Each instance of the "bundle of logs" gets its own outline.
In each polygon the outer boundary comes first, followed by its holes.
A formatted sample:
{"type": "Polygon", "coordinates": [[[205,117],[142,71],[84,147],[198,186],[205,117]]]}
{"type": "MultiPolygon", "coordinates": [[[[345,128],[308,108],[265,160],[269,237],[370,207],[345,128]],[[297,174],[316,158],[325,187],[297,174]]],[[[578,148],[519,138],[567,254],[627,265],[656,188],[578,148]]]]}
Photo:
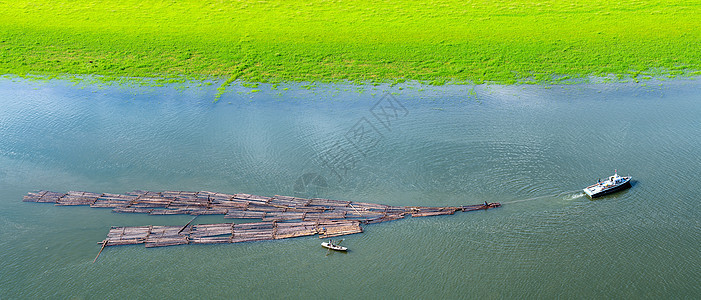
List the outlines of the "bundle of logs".
{"type": "Polygon", "coordinates": [[[451,207],[393,206],[361,202],[314,198],[310,199],[284,196],[267,197],[248,194],[224,194],[205,191],[197,192],[175,191],[154,192],[148,191],[136,191],[125,194],[95,193],[74,191],[63,193],[41,191],[30,193],[23,198],[25,202],[53,203],[61,206],[84,205],[100,208],[112,208],[114,212],[127,213],[141,213],[155,215],[187,214],[192,215],[223,215],[227,218],[238,219],[256,219],[258,222],[207,224],[187,224],[183,226],[156,226],[112,227],[109,232],[107,238],[99,243],[105,246],[143,244],[147,247],[154,247],[189,244],[233,243],[251,241],[281,239],[303,236],[314,235],[325,238],[363,232],[361,225],[401,219],[408,215],[418,217],[454,214],[458,211],[471,211],[499,207],[500,203],[487,203],[475,205],[451,207]]]}

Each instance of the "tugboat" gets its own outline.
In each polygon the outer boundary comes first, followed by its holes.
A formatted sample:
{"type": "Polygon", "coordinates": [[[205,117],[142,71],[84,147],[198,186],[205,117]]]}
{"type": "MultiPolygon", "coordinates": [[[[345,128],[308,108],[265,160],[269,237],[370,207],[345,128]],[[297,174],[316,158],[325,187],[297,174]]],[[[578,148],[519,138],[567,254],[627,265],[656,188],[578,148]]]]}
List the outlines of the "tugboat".
{"type": "Polygon", "coordinates": [[[582,190],[591,198],[594,198],[619,191],[631,187],[631,176],[622,177],[617,174],[617,170],[615,170],[613,176],[608,177],[608,179],[603,181],[599,180],[596,184],[589,186],[582,190]]]}

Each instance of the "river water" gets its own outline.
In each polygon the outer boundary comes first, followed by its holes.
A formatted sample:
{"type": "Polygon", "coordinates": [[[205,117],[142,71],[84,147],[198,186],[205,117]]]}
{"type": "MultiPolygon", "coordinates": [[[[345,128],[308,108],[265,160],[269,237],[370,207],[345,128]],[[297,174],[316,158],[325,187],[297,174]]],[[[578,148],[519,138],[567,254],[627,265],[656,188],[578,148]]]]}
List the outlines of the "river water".
{"type": "MultiPolygon", "coordinates": [[[[392,298],[690,298],[701,298],[701,179],[701,79],[680,79],[639,83],[603,83],[545,86],[387,86],[321,85],[311,88],[300,85],[258,86],[258,91],[236,84],[214,104],[215,86],[115,86],[2,79],[0,89],[0,298],[271,298],[293,297],[392,298]],[[92,262],[110,226],[185,225],[191,216],[155,216],[113,213],[109,210],[22,202],[23,194],[42,189],[63,192],[73,190],[120,193],[136,190],[182,190],[330,198],[398,205],[441,206],[501,202],[502,208],[435,217],[417,218],[364,226],[364,233],[344,237],[351,252],[327,254],[317,237],[220,245],[191,245],[148,249],[141,246],[106,247],[96,264],[92,262]],[[614,172],[634,176],[633,188],[592,202],[580,189],[614,172]]],[[[197,217],[196,223],[232,222],[219,216],[197,217]]]]}

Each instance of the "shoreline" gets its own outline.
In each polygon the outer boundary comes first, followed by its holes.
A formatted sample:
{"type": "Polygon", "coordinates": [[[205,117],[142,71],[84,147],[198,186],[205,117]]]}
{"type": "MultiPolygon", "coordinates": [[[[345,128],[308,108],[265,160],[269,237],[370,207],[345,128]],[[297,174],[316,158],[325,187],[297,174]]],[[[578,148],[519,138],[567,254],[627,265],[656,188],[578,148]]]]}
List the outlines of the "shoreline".
{"type": "Polygon", "coordinates": [[[94,74],[54,74],[50,75],[34,74],[17,75],[13,74],[0,74],[0,80],[35,82],[39,83],[44,82],[59,81],[79,85],[114,86],[163,87],[171,85],[180,88],[211,87],[215,89],[231,86],[250,89],[256,92],[264,90],[286,90],[292,88],[308,90],[314,90],[321,86],[334,86],[352,88],[364,87],[368,88],[379,87],[405,89],[419,89],[447,87],[492,86],[541,86],[546,88],[554,86],[566,86],[610,84],[638,84],[642,85],[678,81],[694,81],[701,78],[701,71],[689,71],[678,75],[660,75],[656,76],[648,75],[638,78],[617,76],[613,74],[604,77],[592,76],[574,78],[570,77],[557,81],[540,82],[520,81],[511,83],[493,82],[471,82],[463,81],[459,82],[447,81],[442,84],[436,84],[430,81],[410,80],[380,81],[350,81],[346,80],[324,81],[265,81],[259,82],[242,79],[228,80],[224,77],[220,78],[203,78],[181,77],[165,78],[153,77],[105,76],[94,74]]]}
{"type": "Polygon", "coordinates": [[[588,90],[605,95],[613,91],[628,90],[633,94],[640,92],[645,93],[662,93],[666,90],[684,90],[687,85],[697,86],[701,81],[701,77],[652,78],[638,81],[612,81],[601,78],[591,78],[587,81],[565,84],[490,84],[492,83],[436,86],[413,81],[409,81],[397,84],[383,83],[366,84],[348,83],[301,83],[291,82],[274,84],[268,83],[251,83],[240,81],[233,81],[223,92],[220,86],[224,81],[213,81],[161,82],[148,84],[144,81],[132,82],[124,82],[92,80],[85,78],[78,80],[68,80],[56,77],[49,79],[43,79],[0,76],[0,89],[19,89],[36,90],[57,88],[71,93],[85,91],[102,95],[114,95],[114,93],[129,93],[128,102],[137,95],[156,95],[168,94],[189,95],[199,103],[224,104],[261,103],[279,103],[283,100],[288,103],[310,103],[322,101],[349,101],[378,99],[387,95],[423,102],[425,100],[440,104],[480,103],[484,100],[492,98],[491,93],[506,95],[514,99],[519,99],[521,94],[544,93],[551,95],[571,95],[579,91],[588,90]],[[436,100],[437,95],[441,95],[440,100],[436,100]]]}

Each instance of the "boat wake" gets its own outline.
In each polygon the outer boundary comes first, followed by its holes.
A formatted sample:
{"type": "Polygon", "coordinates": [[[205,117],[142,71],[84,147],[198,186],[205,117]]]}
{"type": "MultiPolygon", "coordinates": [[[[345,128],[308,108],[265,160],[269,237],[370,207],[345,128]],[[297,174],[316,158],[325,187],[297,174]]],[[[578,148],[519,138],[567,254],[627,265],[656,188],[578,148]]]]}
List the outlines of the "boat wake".
{"type": "Polygon", "coordinates": [[[577,199],[585,196],[585,193],[581,192],[580,192],[573,194],[564,196],[562,199],[568,201],[577,199]]]}
{"type": "Polygon", "coordinates": [[[584,196],[585,194],[579,190],[575,190],[571,191],[563,192],[557,194],[547,195],[530,198],[525,199],[521,199],[510,201],[504,202],[501,204],[509,204],[523,202],[532,201],[545,198],[560,198],[563,200],[568,200],[568,201],[576,199],[584,196]]]}

